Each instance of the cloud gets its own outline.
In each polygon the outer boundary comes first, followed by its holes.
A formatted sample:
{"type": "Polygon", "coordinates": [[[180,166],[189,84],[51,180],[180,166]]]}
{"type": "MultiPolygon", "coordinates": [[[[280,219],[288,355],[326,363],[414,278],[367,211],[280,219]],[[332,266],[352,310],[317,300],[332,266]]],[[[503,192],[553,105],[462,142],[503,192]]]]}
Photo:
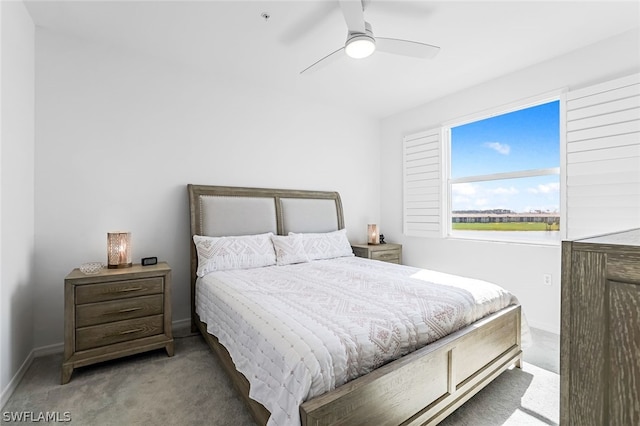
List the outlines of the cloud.
{"type": "Polygon", "coordinates": [[[529,181],[529,186],[524,183],[500,182],[502,185],[485,182],[466,182],[452,185],[451,202],[451,208],[456,211],[467,210],[508,209],[517,212],[527,212],[535,210],[548,211],[558,211],[558,206],[554,199],[558,198],[559,188],[559,182],[546,182],[538,184],[529,181]]]}
{"type": "Polygon", "coordinates": [[[550,183],[548,184],[541,184],[534,188],[529,188],[526,190],[530,193],[535,194],[547,194],[552,193],[559,192],[559,183],[550,183]]]}
{"type": "Polygon", "coordinates": [[[521,210],[524,212],[538,212],[536,211],[551,213],[558,213],[558,206],[556,205],[527,205],[521,210]]]}
{"type": "Polygon", "coordinates": [[[471,183],[460,183],[452,185],[452,193],[455,195],[470,196],[475,195],[478,191],[477,186],[471,183]]]}
{"type": "Polygon", "coordinates": [[[485,142],[484,146],[494,150],[500,154],[505,155],[509,155],[510,151],[510,146],[507,144],[502,144],[498,142],[485,142]]]}
{"type": "Polygon", "coordinates": [[[512,186],[508,188],[501,187],[490,190],[489,192],[496,195],[514,195],[519,193],[518,189],[516,189],[516,188],[512,186]]]}

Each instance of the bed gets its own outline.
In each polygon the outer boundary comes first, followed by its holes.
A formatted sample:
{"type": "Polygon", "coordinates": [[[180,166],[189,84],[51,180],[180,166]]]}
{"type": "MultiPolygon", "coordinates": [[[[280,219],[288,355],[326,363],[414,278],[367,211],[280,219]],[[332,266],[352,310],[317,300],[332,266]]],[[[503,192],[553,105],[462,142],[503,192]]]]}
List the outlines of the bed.
{"type": "MultiPolygon", "coordinates": [[[[349,256],[345,251],[344,221],[340,196],[337,192],[193,185],[188,186],[191,230],[191,314],[193,331],[199,330],[220,361],[258,424],[332,425],[337,424],[437,424],[507,368],[521,366],[521,309],[515,298],[488,313],[480,311],[466,326],[450,325],[456,331],[424,340],[427,334],[404,323],[400,334],[408,334],[410,343],[399,343],[391,349],[397,359],[381,358],[379,347],[389,347],[388,327],[377,334],[385,341],[371,343],[377,352],[371,356],[374,368],[353,367],[354,363],[348,360],[344,365],[323,357],[324,348],[337,347],[343,326],[320,320],[320,328],[312,329],[311,320],[323,317],[306,300],[319,300],[319,296],[305,297],[299,286],[310,286],[317,279],[325,294],[332,318],[340,315],[335,309],[340,303],[326,277],[334,276],[335,292],[341,292],[339,282],[350,276],[349,292],[355,295],[364,287],[391,286],[398,293],[388,293],[387,300],[402,299],[404,294],[428,291],[419,281],[430,282],[446,278],[448,290],[468,298],[471,287],[483,287],[481,282],[443,274],[349,256]],[[264,242],[299,242],[298,235],[306,243],[316,237],[324,243],[328,235],[335,236],[339,256],[278,264],[271,258],[266,264],[237,269],[212,266],[207,271],[202,245],[245,236],[260,245],[264,242]],[[291,380],[284,376],[282,387],[288,394],[272,401],[269,397],[279,385],[276,371],[265,378],[260,376],[268,361],[254,360],[238,346],[254,345],[254,352],[271,351],[271,347],[283,350],[266,360],[281,358],[287,372],[291,353],[313,352],[313,362],[301,355],[305,364],[291,369],[291,380]],[[294,289],[284,295],[267,287],[266,281],[294,289]],[[295,396],[299,382],[305,382],[304,399],[295,396]],[[284,305],[296,308],[296,314],[284,314],[284,305]],[[300,349],[291,343],[290,353],[287,344],[300,339],[300,349]],[[279,321],[281,316],[292,317],[292,322],[279,321]],[[272,324],[286,324],[285,331],[272,324]],[[313,379],[302,380],[309,373],[313,379]]],[[[352,350],[354,359],[368,353],[358,345],[357,350],[352,350]]],[[[444,327],[438,323],[432,327],[438,335],[444,327]]],[[[496,291],[488,282],[487,291],[496,291]]],[[[384,310],[379,303],[375,312],[384,310]]],[[[356,319],[354,327],[363,322],[356,319]]]]}

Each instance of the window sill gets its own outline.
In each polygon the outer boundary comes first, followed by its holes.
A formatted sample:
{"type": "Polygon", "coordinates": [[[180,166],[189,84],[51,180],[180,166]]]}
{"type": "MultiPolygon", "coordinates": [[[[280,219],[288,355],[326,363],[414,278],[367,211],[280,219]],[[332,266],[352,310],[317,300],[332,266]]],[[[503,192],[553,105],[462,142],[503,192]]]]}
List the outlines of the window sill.
{"type": "Polygon", "coordinates": [[[457,240],[467,240],[500,243],[546,246],[559,246],[561,243],[561,236],[559,231],[553,231],[542,233],[537,233],[518,231],[456,231],[449,234],[446,238],[457,240]]]}

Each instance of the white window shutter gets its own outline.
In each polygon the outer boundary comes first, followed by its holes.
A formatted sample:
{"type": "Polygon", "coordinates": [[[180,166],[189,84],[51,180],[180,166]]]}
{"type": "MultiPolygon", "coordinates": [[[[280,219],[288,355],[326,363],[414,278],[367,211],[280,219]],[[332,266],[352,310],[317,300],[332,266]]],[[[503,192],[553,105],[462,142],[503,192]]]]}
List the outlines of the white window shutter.
{"type": "Polygon", "coordinates": [[[442,130],[438,128],[405,137],[403,141],[403,233],[408,236],[429,237],[441,237],[443,232],[442,191],[442,130]]]}
{"type": "Polygon", "coordinates": [[[567,139],[566,197],[567,209],[567,238],[573,239],[640,227],[640,74],[635,74],[627,77],[569,92],[566,105],[567,119],[566,131],[567,139]]]}

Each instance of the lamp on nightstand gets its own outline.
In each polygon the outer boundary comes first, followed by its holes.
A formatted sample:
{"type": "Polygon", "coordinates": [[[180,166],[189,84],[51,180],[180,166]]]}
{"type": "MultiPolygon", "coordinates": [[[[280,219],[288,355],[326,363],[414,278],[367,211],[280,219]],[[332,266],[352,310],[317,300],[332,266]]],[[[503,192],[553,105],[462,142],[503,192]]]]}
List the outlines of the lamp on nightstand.
{"type": "Polygon", "coordinates": [[[374,224],[368,224],[368,230],[367,234],[368,244],[372,244],[376,245],[380,243],[378,225],[374,224]]]}
{"type": "Polygon", "coordinates": [[[108,266],[109,269],[132,267],[131,252],[131,232],[109,232],[107,235],[108,266]]]}

